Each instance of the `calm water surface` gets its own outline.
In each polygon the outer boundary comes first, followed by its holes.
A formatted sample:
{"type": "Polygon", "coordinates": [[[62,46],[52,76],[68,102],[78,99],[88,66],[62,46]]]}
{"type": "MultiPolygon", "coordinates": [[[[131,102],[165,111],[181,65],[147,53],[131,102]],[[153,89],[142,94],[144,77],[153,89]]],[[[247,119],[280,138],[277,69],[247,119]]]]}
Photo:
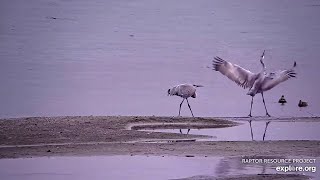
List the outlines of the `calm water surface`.
{"type": "MultiPolygon", "coordinates": [[[[173,116],[178,114],[179,97],[167,97],[166,92],[171,86],[182,83],[192,83],[205,85],[198,92],[198,98],[190,100],[195,116],[244,116],[249,113],[250,97],[246,95],[247,90],[242,89],[219,73],[211,71],[211,61],[214,56],[220,56],[255,72],[260,71],[259,57],[264,49],[266,49],[265,63],[270,70],[289,68],[297,61],[298,78],[287,81],[264,95],[271,115],[278,116],[302,116],[319,115],[320,99],[319,71],[320,43],[320,2],[313,0],[282,0],[258,1],[254,0],[232,1],[217,1],[207,0],[195,1],[187,0],[163,1],[147,0],[131,1],[127,0],[115,1],[94,0],[90,1],[55,0],[47,1],[33,0],[27,1],[5,0],[0,2],[0,117],[82,115],[154,115],[173,116]],[[276,103],[282,94],[286,96],[288,103],[284,108],[276,103]],[[311,106],[300,110],[297,105],[300,99],[308,101],[311,106]]],[[[253,115],[265,115],[261,97],[258,94],[253,109],[253,115]]],[[[188,108],[184,105],[181,115],[190,116],[188,108]]]]}
{"type": "MultiPolygon", "coordinates": [[[[320,127],[320,122],[298,122],[276,121],[271,121],[266,129],[266,122],[262,121],[252,121],[252,125],[253,139],[257,141],[261,141],[263,139],[263,135],[266,130],[265,139],[266,140],[276,141],[281,140],[320,140],[320,135],[319,131],[320,127]]],[[[237,126],[225,128],[201,129],[191,129],[189,134],[206,135],[213,137],[211,138],[199,139],[196,141],[248,141],[252,140],[250,126],[248,121],[241,121],[242,124],[237,126]]],[[[141,130],[144,131],[163,132],[176,133],[180,133],[180,129],[156,129],[154,130],[141,130]]],[[[187,134],[187,128],[181,131],[187,134]]]]}
{"type": "MultiPolygon", "coordinates": [[[[226,158],[216,157],[163,157],[152,156],[148,157],[144,156],[94,156],[90,157],[54,157],[50,158],[44,157],[38,158],[0,159],[0,176],[8,180],[17,180],[22,178],[28,180],[40,180],[44,179],[53,180],[68,179],[72,180],[93,179],[162,179],[170,179],[185,178],[193,176],[207,176],[224,177],[232,175],[257,174],[265,174],[276,173],[275,168],[278,164],[254,164],[252,163],[244,164],[241,157],[230,157],[226,158]]],[[[262,157],[258,159],[282,159],[286,158],[291,159],[295,159],[290,157],[262,157]]],[[[305,174],[314,177],[319,177],[319,171],[314,172],[305,172],[305,174]]],[[[319,166],[319,158],[317,158],[315,163],[310,166],[319,166]]],[[[291,164],[304,167],[310,164],[291,164]]]]}

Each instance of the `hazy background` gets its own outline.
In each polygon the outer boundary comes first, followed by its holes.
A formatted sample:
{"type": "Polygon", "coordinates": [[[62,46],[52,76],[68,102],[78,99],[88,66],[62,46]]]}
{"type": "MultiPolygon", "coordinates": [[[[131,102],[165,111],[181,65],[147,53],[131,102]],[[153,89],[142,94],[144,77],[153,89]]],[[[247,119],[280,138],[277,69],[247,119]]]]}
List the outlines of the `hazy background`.
{"type": "MultiPolygon", "coordinates": [[[[196,116],[246,116],[249,112],[251,97],[246,95],[246,91],[219,73],[211,70],[211,62],[214,56],[219,56],[255,72],[260,70],[259,58],[263,50],[266,49],[265,62],[269,70],[283,69],[292,67],[293,61],[297,61],[298,78],[290,80],[265,93],[269,113],[274,116],[302,116],[319,115],[320,99],[319,71],[320,59],[320,1],[316,0],[244,0],[240,1],[186,0],[117,0],[112,1],[98,0],[0,0],[0,117],[41,116],[82,115],[150,115],[173,116],[177,115],[181,97],[167,97],[167,89],[177,84],[184,83],[202,84],[206,86],[198,90],[198,97],[189,101],[196,116]],[[298,108],[297,104],[300,99],[308,101],[310,106],[304,109],[298,108]],[[281,95],[285,95],[288,102],[287,106],[280,106],[277,102],[281,95]]],[[[260,93],[256,98],[253,107],[253,115],[265,115],[260,93]]],[[[191,115],[185,103],[182,109],[182,115],[187,116],[191,115]]]]}

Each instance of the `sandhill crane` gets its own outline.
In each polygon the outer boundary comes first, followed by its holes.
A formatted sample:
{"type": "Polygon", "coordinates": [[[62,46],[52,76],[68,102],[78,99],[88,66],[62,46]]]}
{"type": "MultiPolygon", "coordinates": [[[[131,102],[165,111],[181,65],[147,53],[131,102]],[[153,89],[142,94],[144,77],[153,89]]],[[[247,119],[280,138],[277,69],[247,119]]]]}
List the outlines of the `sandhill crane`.
{"type": "MultiPolygon", "coordinates": [[[[183,98],[182,102],[180,104],[179,111],[179,115],[180,117],[181,107],[185,99],[187,101],[188,105],[189,108],[193,117],[194,117],[191,107],[188,101],[188,99],[189,97],[196,98],[197,94],[196,93],[196,88],[199,87],[204,87],[201,85],[197,85],[185,84],[182,84],[175,86],[167,90],[168,94],[168,95],[172,96],[177,95],[175,96],[179,96],[183,98]]],[[[191,129],[188,129],[188,134],[190,130],[191,129]]],[[[180,131],[182,134],[181,128],[180,131]]]]}
{"type": "Polygon", "coordinates": [[[193,117],[194,117],[191,107],[188,101],[188,99],[189,97],[196,98],[196,88],[199,87],[204,87],[201,85],[197,85],[185,84],[181,84],[179,85],[172,87],[174,88],[168,89],[168,95],[172,96],[177,95],[175,96],[179,96],[183,98],[182,102],[180,104],[179,113],[179,117],[180,115],[181,107],[185,99],[187,101],[188,105],[189,108],[193,117]]]}
{"type": "Polygon", "coordinates": [[[285,81],[292,77],[296,77],[296,73],[294,71],[294,67],[296,67],[296,61],[292,68],[288,70],[282,70],[270,73],[266,73],[266,67],[263,61],[265,52],[264,50],[260,60],[262,67],[261,72],[257,73],[253,73],[235,64],[229,63],[231,62],[226,61],[219,57],[215,57],[213,61],[213,70],[219,71],[222,74],[226,76],[240,86],[244,88],[249,88],[247,95],[252,96],[250,112],[248,117],[252,117],[251,112],[253,103],[253,99],[256,94],[261,93],[263,100],[264,106],[266,111],[266,115],[270,117],[266,107],[263,92],[271,89],[280,83],[285,81]]]}

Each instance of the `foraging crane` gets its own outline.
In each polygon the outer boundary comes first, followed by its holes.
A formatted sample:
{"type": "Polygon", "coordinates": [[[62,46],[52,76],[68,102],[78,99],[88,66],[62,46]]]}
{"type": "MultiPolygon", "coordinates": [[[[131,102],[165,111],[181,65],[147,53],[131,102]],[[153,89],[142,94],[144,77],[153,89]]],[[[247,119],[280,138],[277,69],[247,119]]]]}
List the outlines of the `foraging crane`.
{"type": "Polygon", "coordinates": [[[179,96],[183,98],[182,102],[180,104],[179,113],[179,117],[180,115],[181,107],[185,99],[187,101],[188,105],[189,108],[193,117],[194,117],[191,107],[188,101],[188,99],[189,97],[196,98],[196,88],[199,87],[204,87],[201,85],[197,85],[185,84],[181,84],[179,85],[172,87],[174,88],[168,89],[168,95],[172,96],[177,95],[175,96],[179,96]]]}
{"type": "MultiPolygon", "coordinates": [[[[191,107],[188,101],[188,99],[189,97],[196,98],[197,94],[196,93],[196,88],[199,87],[204,87],[201,85],[197,85],[185,84],[181,84],[179,85],[172,87],[174,88],[168,89],[168,96],[175,96],[173,95],[179,96],[183,98],[182,102],[180,104],[179,111],[179,115],[180,117],[181,107],[185,99],[187,101],[188,105],[189,108],[193,117],[194,117],[191,107]]],[[[189,133],[190,129],[188,129],[187,134],[189,133]]],[[[180,128],[180,133],[182,133],[182,131],[180,128]]]]}

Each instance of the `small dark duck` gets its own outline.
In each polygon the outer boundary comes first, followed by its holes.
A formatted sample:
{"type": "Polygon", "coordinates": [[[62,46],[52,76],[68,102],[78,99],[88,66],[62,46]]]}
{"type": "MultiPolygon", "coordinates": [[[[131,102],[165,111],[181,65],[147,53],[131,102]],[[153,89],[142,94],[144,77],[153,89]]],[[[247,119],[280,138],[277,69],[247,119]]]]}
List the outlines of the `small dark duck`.
{"type": "Polygon", "coordinates": [[[307,107],[308,105],[308,103],[304,101],[300,100],[298,104],[299,107],[307,107]]]}
{"type": "Polygon", "coordinates": [[[287,103],[286,98],[285,100],[284,95],[282,95],[278,102],[279,103],[281,103],[281,105],[285,105],[283,104],[287,103]]]}

